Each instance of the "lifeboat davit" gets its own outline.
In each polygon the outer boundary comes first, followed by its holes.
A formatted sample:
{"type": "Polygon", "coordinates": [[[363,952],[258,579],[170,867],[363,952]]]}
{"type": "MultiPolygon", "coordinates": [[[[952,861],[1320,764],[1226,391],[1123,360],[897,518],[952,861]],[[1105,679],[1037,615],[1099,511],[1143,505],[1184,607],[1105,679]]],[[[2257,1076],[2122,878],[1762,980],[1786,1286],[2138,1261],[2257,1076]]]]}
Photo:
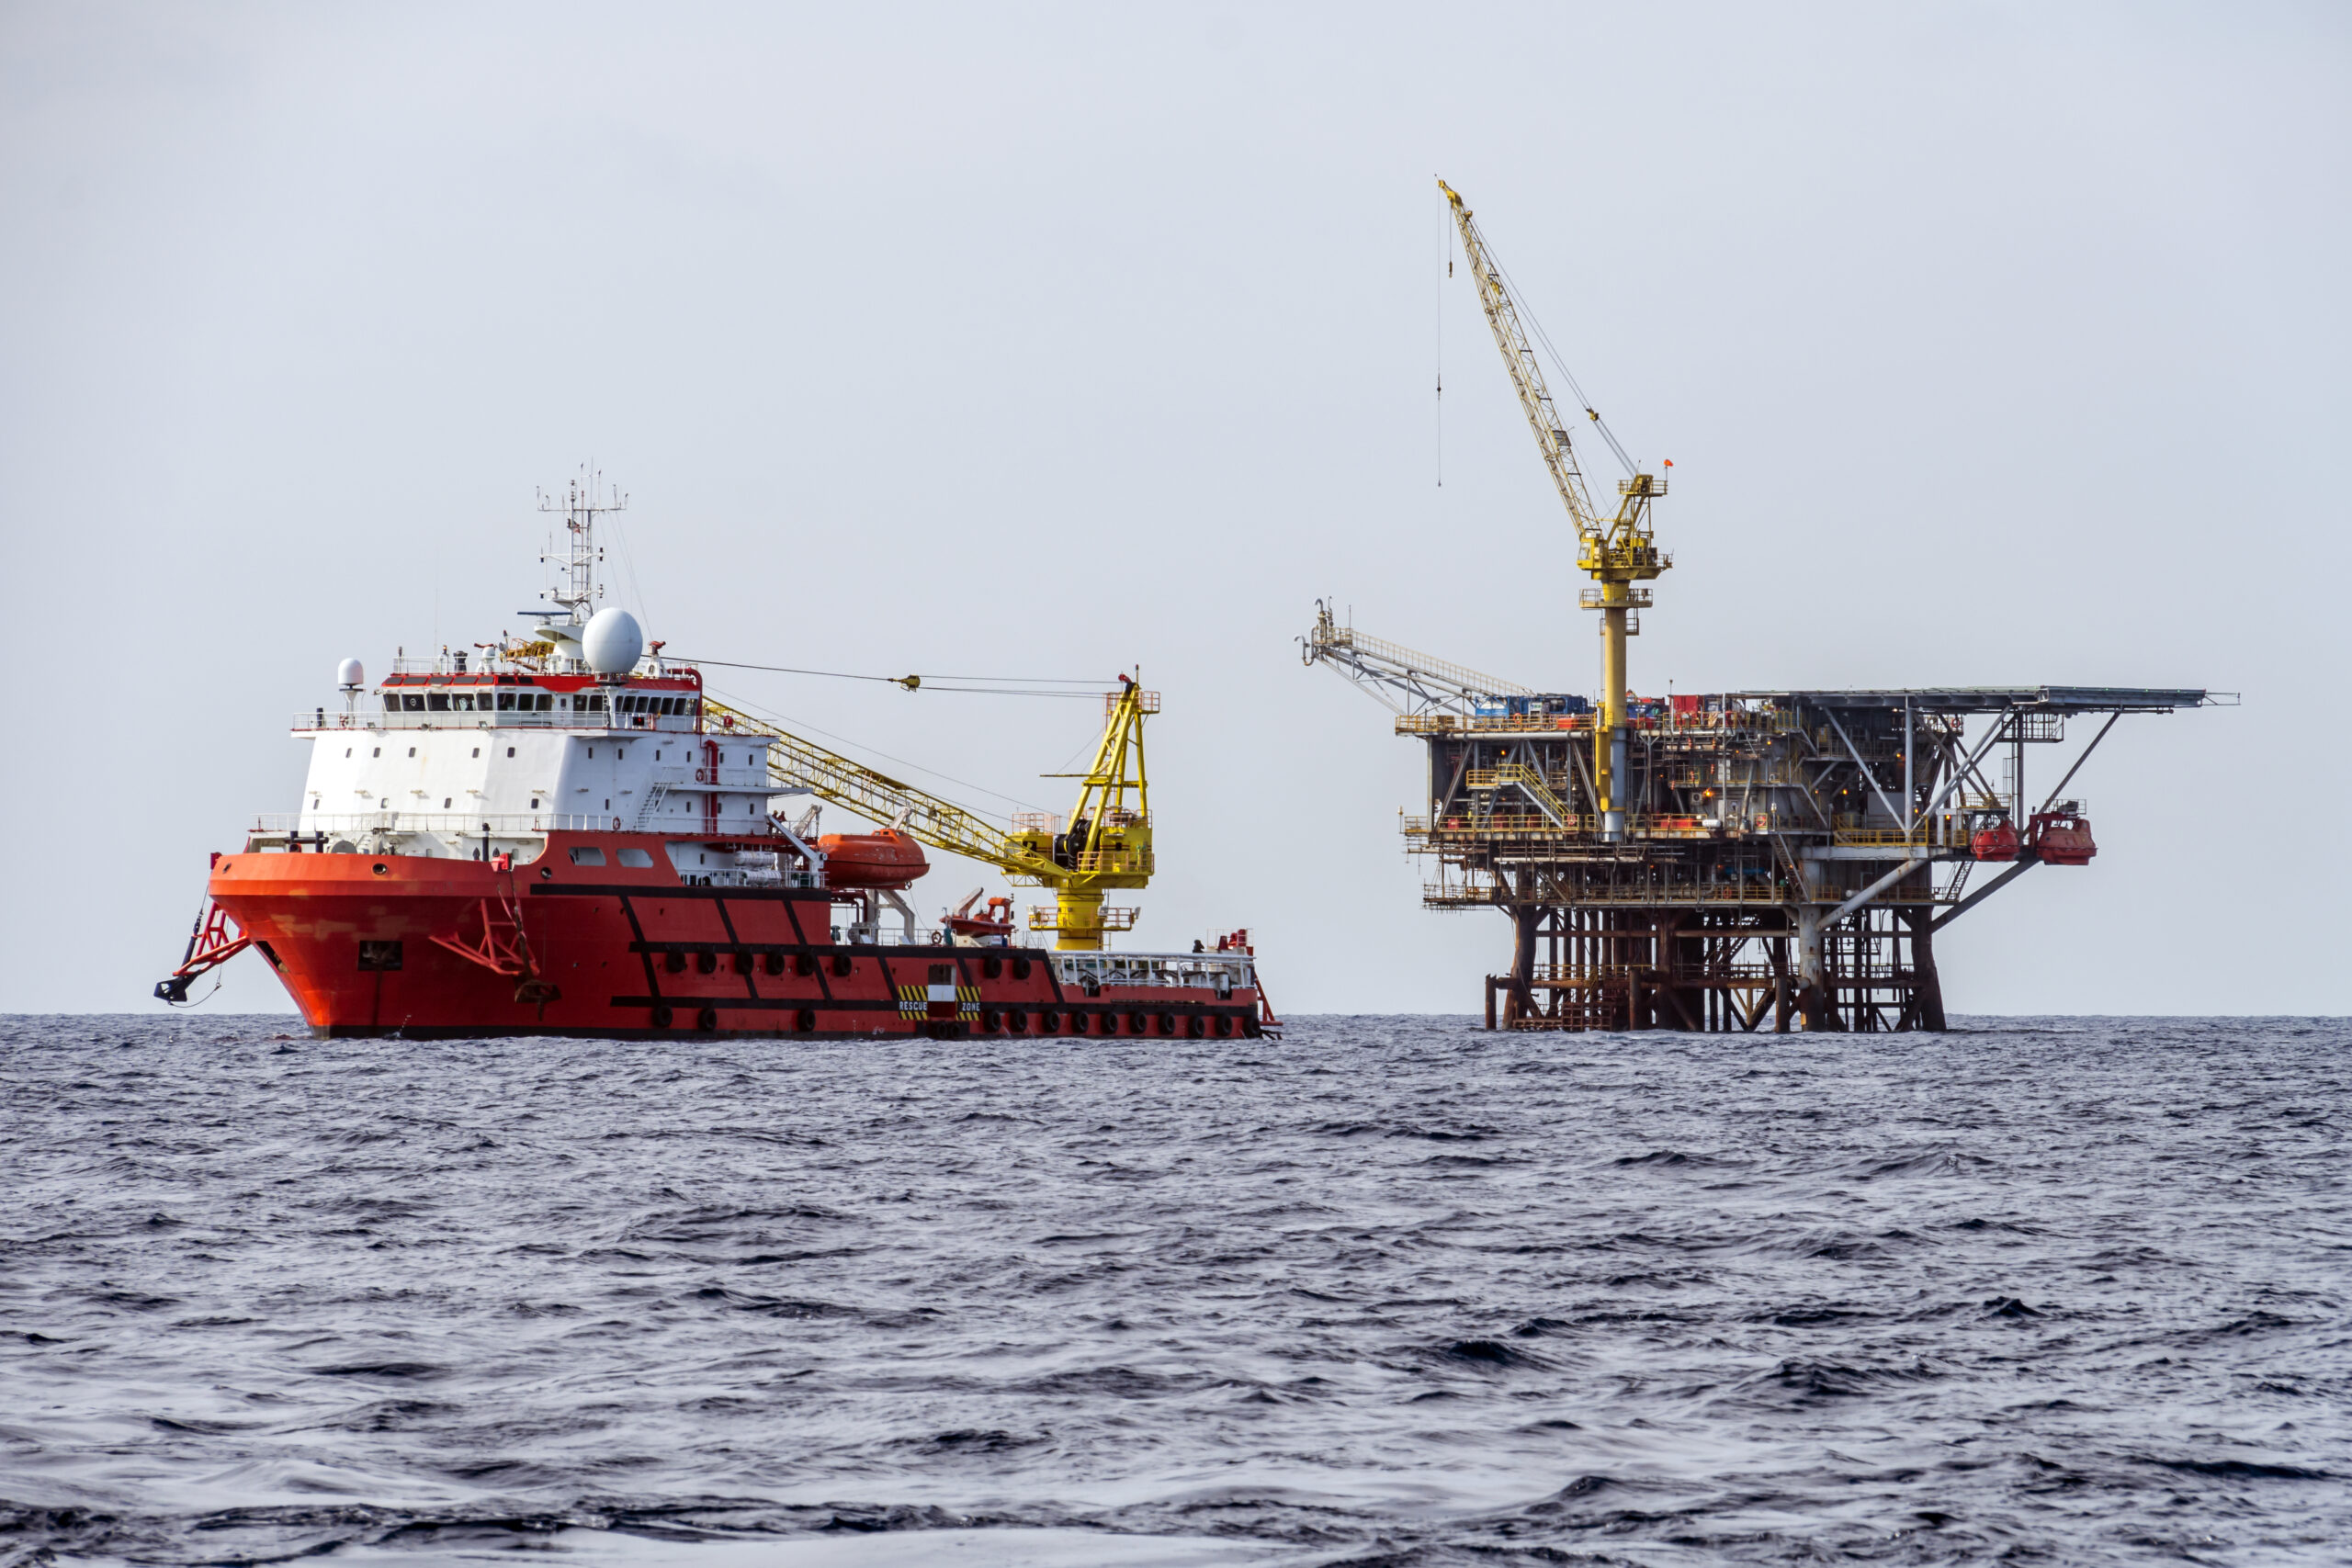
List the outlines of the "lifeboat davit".
{"type": "Polygon", "coordinates": [[[2036,815],[2030,822],[2030,840],[2039,859],[2047,863],[2058,865],[2086,865],[2097,852],[2087,818],[2074,810],[2064,808],[2036,815]]]}
{"type": "Polygon", "coordinates": [[[976,943],[1005,943],[1012,931],[1012,899],[1002,896],[988,898],[984,913],[974,913],[985,889],[976,889],[956,909],[943,914],[943,927],[956,937],[976,943]]]}
{"type": "Polygon", "coordinates": [[[826,885],[838,888],[897,890],[910,886],[927,873],[929,866],[921,846],[905,832],[887,829],[874,833],[856,835],[830,834],[820,837],[815,845],[824,855],[826,885]]]}
{"type": "Polygon", "coordinates": [[[2008,821],[2003,819],[1973,834],[1971,842],[1971,853],[1979,862],[2013,862],[2018,858],[2020,849],[2019,836],[2008,821]]]}

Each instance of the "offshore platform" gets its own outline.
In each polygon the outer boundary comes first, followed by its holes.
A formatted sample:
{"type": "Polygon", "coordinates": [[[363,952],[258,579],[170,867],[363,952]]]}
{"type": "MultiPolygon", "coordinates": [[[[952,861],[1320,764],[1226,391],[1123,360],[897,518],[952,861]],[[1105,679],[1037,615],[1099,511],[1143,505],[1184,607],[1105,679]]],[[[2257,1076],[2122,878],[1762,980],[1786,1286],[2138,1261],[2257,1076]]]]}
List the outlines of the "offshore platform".
{"type": "Polygon", "coordinates": [[[1486,977],[1487,1026],[1528,1030],[1852,1031],[1943,1030],[1947,1016],[1933,951],[1936,933],[2036,865],[2085,866],[2097,852],[2087,818],[2064,792],[2118,718],[2230,701],[2206,691],[2052,686],[1741,692],[1640,699],[1629,688],[1625,648],[1672,558],[1657,547],[1651,512],[1668,483],[1629,461],[1589,404],[1583,412],[1628,469],[1612,514],[1599,513],[1505,278],[1461,197],[1441,181],[1491,330],[1577,540],[1583,608],[1600,615],[1599,698],[1532,690],[1360,633],[1320,604],[1302,657],[1337,671],[1391,707],[1396,731],[1427,746],[1427,812],[1403,818],[1407,849],[1430,863],[1423,901],[1431,908],[1499,908],[1516,933],[1509,972],[1486,977]],[[2026,786],[2027,748],[2064,741],[2070,723],[2104,720],[2058,783],[2036,802],[2026,786]]]}

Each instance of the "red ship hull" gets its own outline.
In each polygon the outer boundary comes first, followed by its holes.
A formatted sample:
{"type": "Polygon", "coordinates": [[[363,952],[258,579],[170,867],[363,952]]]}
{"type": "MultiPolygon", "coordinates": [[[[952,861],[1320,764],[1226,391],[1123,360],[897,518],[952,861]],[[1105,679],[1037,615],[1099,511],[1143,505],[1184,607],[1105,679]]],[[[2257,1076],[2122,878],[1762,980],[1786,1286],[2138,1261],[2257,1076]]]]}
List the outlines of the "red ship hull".
{"type": "Polygon", "coordinates": [[[313,1031],[322,1035],[484,1036],[534,1034],[658,1037],[684,1034],[827,1037],[1106,1034],[1197,1037],[1258,1035],[1272,1024],[1256,988],[1180,985],[1067,987],[1041,949],[855,944],[835,941],[830,889],[687,886],[667,863],[658,835],[554,833],[539,859],[503,871],[486,862],[427,857],[259,852],[222,856],[212,870],[210,896],[272,964],[313,1031]],[[599,847],[613,863],[621,846],[651,850],[653,868],[572,864],[572,847],[599,847]]]}

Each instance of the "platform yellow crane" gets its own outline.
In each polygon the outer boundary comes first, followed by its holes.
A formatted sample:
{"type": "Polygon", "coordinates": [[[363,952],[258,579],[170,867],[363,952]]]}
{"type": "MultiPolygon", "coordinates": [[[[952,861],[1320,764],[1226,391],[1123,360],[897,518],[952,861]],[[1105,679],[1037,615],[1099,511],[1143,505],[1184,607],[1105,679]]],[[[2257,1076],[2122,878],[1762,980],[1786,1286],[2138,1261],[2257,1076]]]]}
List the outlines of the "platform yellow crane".
{"type": "Polygon", "coordinates": [[[1080,790],[1065,829],[1046,814],[1017,815],[1009,832],[965,808],[718,702],[706,698],[707,721],[732,732],[770,736],[770,774],[781,788],[802,790],[877,822],[896,827],[931,848],[995,865],[1015,885],[1050,887],[1056,894],[1056,908],[1032,910],[1031,929],[1054,931],[1060,950],[1100,950],[1105,931],[1132,929],[1136,909],[1104,908],[1104,891],[1147,886],[1154,866],[1142,727],[1145,716],[1159,711],[1159,693],[1143,690],[1124,674],[1117,689],[1104,694],[1105,724],[1089,769],[1082,773],[1046,775],[1080,779],[1080,790]]]}
{"type": "MultiPolygon", "coordinates": [[[[1602,661],[1593,752],[1596,793],[1604,839],[1622,838],[1625,813],[1617,791],[1625,771],[1626,637],[1638,633],[1638,610],[1651,604],[1650,591],[1634,585],[1657,578],[1673,561],[1657,549],[1650,526],[1650,503],[1668,491],[1663,479],[1638,470],[1618,484],[1619,502],[1613,518],[1602,522],[1595,512],[1577,465],[1568,430],[1562,422],[1505,280],[1462,197],[1442,180],[1438,182],[1455,220],[1487,318],[1553,480],[1577,532],[1579,566],[1598,585],[1580,593],[1581,606],[1601,612],[1602,661]]],[[[1600,416],[1589,405],[1584,411],[1598,428],[1600,416]]]]}

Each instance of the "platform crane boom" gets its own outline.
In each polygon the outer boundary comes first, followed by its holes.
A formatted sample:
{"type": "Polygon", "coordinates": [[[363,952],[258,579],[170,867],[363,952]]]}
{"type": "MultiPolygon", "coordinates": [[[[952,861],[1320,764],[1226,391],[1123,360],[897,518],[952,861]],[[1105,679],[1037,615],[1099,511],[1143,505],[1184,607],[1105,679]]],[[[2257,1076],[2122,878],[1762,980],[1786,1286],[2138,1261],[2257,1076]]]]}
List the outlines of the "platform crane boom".
{"type": "MultiPolygon", "coordinates": [[[[1606,524],[1596,514],[1576,460],[1572,440],[1558,412],[1504,278],[1462,197],[1442,180],[1438,181],[1456,223],[1487,318],[1549,472],[1578,536],[1578,566],[1600,585],[1580,595],[1581,606],[1601,612],[1603,649],[1594,748],[1595,787],[1603,839],[1622,839],[1625,817],[1618,782],[1625,778],[1626,637],[1638,632],[1637,612],[1649,602],[1648,591],[1633,585],[1656,578],[1673,562],[1657,548],[1649,520],[1651,502],[1667,492],[1664,480],[1640,470],[1618,484],[1619,505],[1606,524]]],[[[1600,415],[1589,407],[1584,411],[1597,426],[1600,415]]]]}
{"type": "Polygon", "coordinates": [[[1468,713],[1510,698],[1534,696],[1532,689],[1359,632],[1351,625],[1340,626],[1326,602],[1317,600],[1314,629],[1299,639],[1303,664],[1323,663],[1401,716],[1435,712],[1468,713]]]}

